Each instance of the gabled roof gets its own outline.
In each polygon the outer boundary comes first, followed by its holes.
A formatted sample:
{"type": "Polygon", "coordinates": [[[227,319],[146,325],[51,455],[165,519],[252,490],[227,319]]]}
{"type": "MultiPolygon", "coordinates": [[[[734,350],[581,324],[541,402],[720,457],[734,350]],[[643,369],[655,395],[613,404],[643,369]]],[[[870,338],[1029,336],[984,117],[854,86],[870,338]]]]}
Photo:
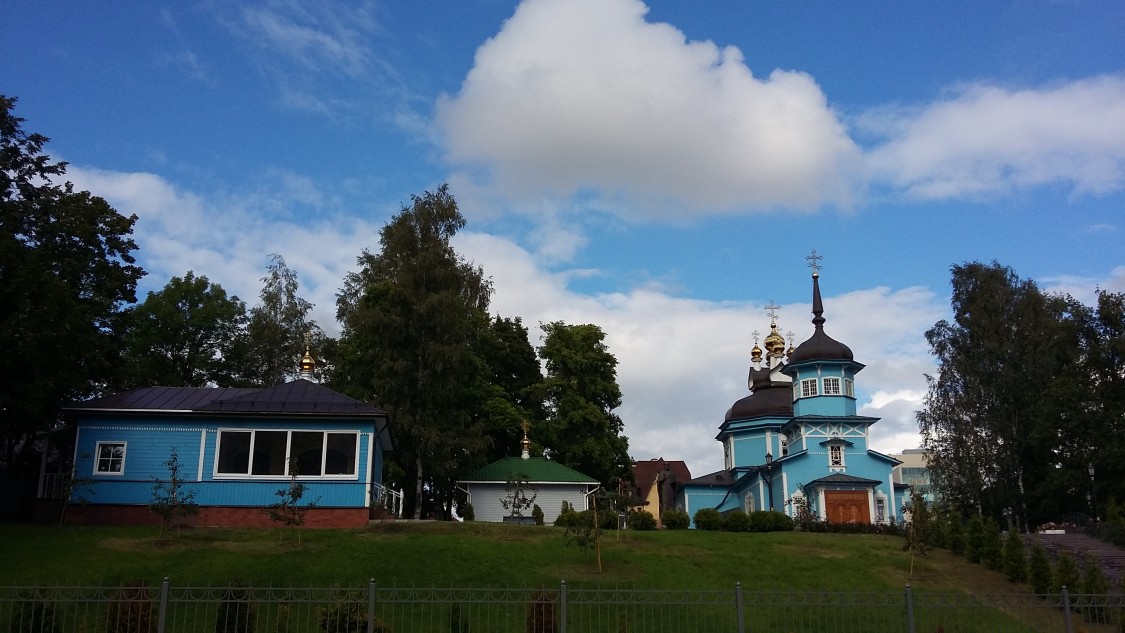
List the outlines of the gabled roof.
{"type": "Polygon", "coordinates": [[[390,434],[386,433],[387,415],[382,409],[341,394],[304,378],[269,388],[209,388],[147,387],[84,401],[69,404],[62,409],[72,413],[96,414],[115,413],[178,414],[209,414],[259,416],[263,415],[284,416],[309,416],[367,418],[375,422],[377,433],[384,448],[391,449],[390,434]]]}
{"type": "Polygon", "coordinates": [[[698,477],[687,482],[685,485],[727,486],[733,483],[733,479],[728,471],[721,470],[698,477]]]}
{"type": "Polygon", "coordinates": [[[691,474],[685,462],[672,460],[666,461],[662,458],[645,461],[639,461],[634,464],[633,474],[635,483],[641,499],[646,499],[651,489],[656,483],[659,476],[667,469],[676,484],[682,484],[691,480],[691,474]]]}
{"type": "Polygon", "coordinates": [[[882,483],[881,481],[858,477],[841,473],[835,473],[809,482],[805,485],[843,484],[847,484],[869,486],[878,485],[882,483]]]}
{"type": "Polygon", "coordinates": [[[597,480],[568,467],[542,457],[530,457],[526,459],[519,457],[507,457],[492,463],[471,473],[457,482],[460,483],[499,483],[521,478],[531,483],[565,483],[598,484],[597,480]]]}
{"type": "Polygon", "coordinates": [[[84,411],[134,411],[256,413],[318,414],[386,417],[386,413],[380,409],[304,379],[299,379],[270,388],[204,388],[148,387],[70,404],[63,410],[84,411]]]}

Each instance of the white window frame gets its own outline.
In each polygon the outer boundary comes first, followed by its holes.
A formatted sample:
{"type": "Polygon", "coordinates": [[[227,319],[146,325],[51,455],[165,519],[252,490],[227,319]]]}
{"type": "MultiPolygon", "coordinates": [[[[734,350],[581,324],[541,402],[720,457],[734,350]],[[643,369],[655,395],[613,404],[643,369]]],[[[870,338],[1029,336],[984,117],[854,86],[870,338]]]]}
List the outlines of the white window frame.
{"type": "Polygon", "coordinates": [[[788,438],[783,434],[780,438],[780,453],[782,457],[788,456],[789,452],[789,442],[788,438]]]}
{"type": "Polygon", "coordinates": [[[822,380],[823,395],[830,396],[837,396],[842,394],[840,382],[842,380],[838,377],[823,377],[822,380]]]}
{"type": "Polygon", "coordinates": [[[854,382],[852,379],[845,378],[843,380],[844,392],[844,396],[855,399],[854,382]]]}
{"type": "Polygon", "coordinates": [[[828,460],[829,468],[845,468],[844,447],[842,444],[830,444],[828,447],[828,460]]]}
{"type": "Polygon", "coordinates": [[[319,429],[287,429],[265,428],[258,429],[234,428],[219,428],[216,433],[215,454],[213,466],[213,478],[218,479],[259,479],[266,480],[289,479],[291,475],[287,472],[283,474],[253,474],[254,466],[253,462],[255,441],[258,432],[286,432],[284,463],[288,472],[292,463],[292,452],[293,433],[321,433],[320,475],[296,475],[298,480],[359,480],[360,474],[361,442],[360,431],[354,430],[319,429]],[[250,433],[249,457],[247,461],[247,473],[220,472],[219,468],[223,433],[250,433]],[[333,434],[350,435],[355,437],[355,454],[352,466],[353,473],[325,474],[328,436],[333,434]]]}
{"type": "MultiPolygon", "coordinates": [[[[93,475],[98,476],[123,476],[125,471],[125,466],[127,450],[127,442],[123,441],[98,441],[95,445],[95,449],[93,463],[93,475]],[[118,445],[121,447],[120,464],[120,468],[118,471],[106,470],[105,471],[99,470],[99,466],[102,462],[103,458],[101,454],[103,446],[109,447],[118,445]]],[[[112,467],[112,462],[118,459],[112,456],[105,458],[112,467]]]]}
{"type": "Polygon", "coordinates": [[[816,378],[809,378],[800,380],[801,396],[802,398],[807,397],[814,397],[818,395],[818,387],[816,378]]]}

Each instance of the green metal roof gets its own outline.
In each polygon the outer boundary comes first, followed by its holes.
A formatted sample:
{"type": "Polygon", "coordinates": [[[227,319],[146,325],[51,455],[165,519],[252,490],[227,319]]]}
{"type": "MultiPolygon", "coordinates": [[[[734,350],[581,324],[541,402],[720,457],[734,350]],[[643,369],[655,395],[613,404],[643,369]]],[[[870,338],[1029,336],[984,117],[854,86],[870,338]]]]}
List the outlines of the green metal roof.
{"type": "Polygon", "coordinates": [[[507,457],[486,466],[462,478],[458,482],[506,482],[518,478],[523,478],[530,482],[571,483],[581,483],[598,484],[596,480],[575,470],[553,461],[540,457],[531,457],[525,460],[519,457],[507,457]]]}

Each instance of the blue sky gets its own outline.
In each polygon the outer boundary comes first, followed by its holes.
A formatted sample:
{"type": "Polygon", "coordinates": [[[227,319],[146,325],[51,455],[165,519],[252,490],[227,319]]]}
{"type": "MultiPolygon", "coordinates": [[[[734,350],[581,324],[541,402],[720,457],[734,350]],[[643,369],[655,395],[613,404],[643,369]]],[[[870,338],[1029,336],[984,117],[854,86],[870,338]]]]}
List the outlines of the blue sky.
{"type": "Polygon", "coordinates": [[[600,324],[617,359],[625,403],[620,410],[635,458],[685,458],[696,475],[721,467],[721,451],[713,436],[727,407],[744,394],[753,330],[768,331],[763,305],[781,304],[779,326],[800,341],[811,333],[809,272],[804,257],[814,248],[822,255],[827,330],[867,365],[856,384],[863,413],[884,418],[872,430],[872,446],[889,453],[918,444],[914,417],[933,366],[922,333],[948,313],[948,268],[957,262],[997,260],[1047,288],[1090,300],[1095,287],[1125,292],[1122,210],[1125,192],[1125,5],[1114,1],[784,3],[605,0],[330,2],[22,3],[9,6],[0,29],[0,93],[16,96],[26,129],[51,136],[50,155],[71,162],[70,180],[140,218],[135,229],[148,291],[191,269],[253,302],[269,253],[281,253],[296,271],[322,325],[333,332],[334,294],[362,248],[377,248],[378,230],[412,195],[448,182],[470,223],[455,245],[495,280],[494,312],[535,323],[558,320],[600,324]]]}

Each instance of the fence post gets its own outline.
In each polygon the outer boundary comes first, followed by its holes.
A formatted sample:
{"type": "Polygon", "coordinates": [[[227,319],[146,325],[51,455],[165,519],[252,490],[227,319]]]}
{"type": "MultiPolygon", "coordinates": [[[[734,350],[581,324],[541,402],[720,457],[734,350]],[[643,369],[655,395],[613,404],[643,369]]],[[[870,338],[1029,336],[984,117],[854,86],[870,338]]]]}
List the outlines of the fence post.
{"type": "Polygon", "coordinates": [[[566,581],[562,580],[560,584],[559,603],[560,616],[559,614],[560,633],[567,633],[567,590],[566,581]]]}
{"type": "Polygon", "coordinates": [[[1064,615],[1064,629],[1066,633],[1074,633],[1071,610],[1071,606],[1069,594],[1067,587],[1064,584],[1061,588],[1062,599],[1064,615]]]}
{"type": "Polygon", "coordinates": [[[743,590],[740,582],[736,582],[736,606],[738,629],[738,633],[745,633],[744,602],[743,590]]]}
{"type": "Polygon", "coordinates": [[[913,594],[911,586],[908,583],[905,587],[905,595],[907,619],[907,629],[908,633],[915,633],[915,622],[914,611],[913,594]]]}
{"type": "Polygon", "coordinates": [[[374,633],[375,621],[376,591],[376,585],[374,577],[369,579],[367,602],[367,633],[374,633]]]}
{"type": "Polygon", "coordinates": [[[160,598],[158,613],[158,633],[165,633],[167,608],[169,597],[169,587],[170,581],[168,577],[164,577],[161,583],[160,598]]]}

